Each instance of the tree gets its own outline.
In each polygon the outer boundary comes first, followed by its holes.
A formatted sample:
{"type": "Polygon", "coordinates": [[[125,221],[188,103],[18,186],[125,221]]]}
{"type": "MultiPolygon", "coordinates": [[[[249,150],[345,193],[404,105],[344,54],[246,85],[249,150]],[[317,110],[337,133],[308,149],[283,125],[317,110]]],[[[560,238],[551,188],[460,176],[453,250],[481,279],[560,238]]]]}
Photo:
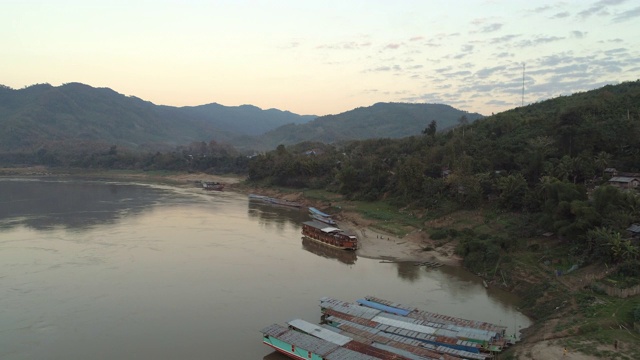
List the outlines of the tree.
{"type": "Polygon", "coordinates": [[[500,202],[502,206],[508,209],[518,210],[522,209],[524,202],[524,198],[527,191],[527,186],[526,179],[519,173],[514,175],[510,175],[506,177],[499,178],[497,182],[497,186],[500,191],[500,202]]]}
{"type": "Polygon", "coordinates": [[[429,123],[428,127],[423,130],[422,133],[429,136],[434,137],[436,133],[437,129],[437,124],[435,120],[433,120],[429,123]]]}

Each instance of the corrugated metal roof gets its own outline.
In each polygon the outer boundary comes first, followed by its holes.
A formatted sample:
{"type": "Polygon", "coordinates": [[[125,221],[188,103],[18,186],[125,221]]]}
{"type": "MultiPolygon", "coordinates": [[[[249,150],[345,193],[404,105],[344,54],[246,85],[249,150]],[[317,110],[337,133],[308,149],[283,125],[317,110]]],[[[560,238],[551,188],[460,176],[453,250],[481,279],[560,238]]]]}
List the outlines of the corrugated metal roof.
{"type": "Polygon", "coordinates": [[[636,233],[640,233],[640,224],[636,224],[634,223],[625,230],[636,233]]]}
{"type": "Polygon", "coordinates": [[[262,330],[262,333],[273,337],[302,349],[312,352],[323,357],[338,348],[339,346],[328,341],[311,336],[294,330],[290,330],[283,326],[276,324],[274,324],[262,330]]]}
{"type": "Polygon", "coordinates": [[[634,177],[618,176],[617,177],[613,177],[609,179],[609,182],[616,182],[627,183],[638,179],[634,177]]]}
{"type": "MultiPolygon", "coordinates": [[[[378,329],[355,323],[342,319],[329,317],[328,320],[336,321],[340,324],[338,328],[343,334],[357,338],[366,340],[383,344],[387,344],[390,346],[397,347],[401,344],[405,344],[411,352],[416,350],[410,348],[422,349],[421,353],[425,354],[429,351],[443,354],[447,354],[455,357],[476,360],[483,360],[491,356],[487,354],[470,352],[441,345],[438,345],[402,336],[392,333],[383,332],[378,329]]],[[[434,341],[438,340],[433,336],[423,334],[417,337],[425,340],[434,341]]],[[[395,328],[384,325],[379,325],[389,330],[395,330],[395,328]]],[[[435,357],[433,354],[431,357],[435,357]]]]}
{"type": "Polygon", "coordinates": [[[323,297],[320,301],[320,307],[325,308],[331,309],[341,313],[360,317],[366,319],[371,319],[381,313],[381,311],[357,305],[327,297],[323,297]]]}
{"type": "Polygon", "coordinates": [[[401,315],[404,316],[408,315],[409,311],[408,310],[394,307],[378,303],[364,299],[358,299],[357,302],[359,304],[379,310],[381,310],[388,313],[401,315]]]}
{"type": "Polygon", "coordinates": [[[436,360],[439,358],[425,357],[419,356],[414,354],[409,351],[397,348],[383,344],[375,343],[373,343],[372,346],[377,348],[397,354],[414,360],[436,360]]]}
{"type": "Polygon", "coordinates": [[[377,316],[371,319],[371,320],[379,323],[404,329],[410,330],[427,334],[433,334],[437,331],[433,327],[425,326],[407,322],[383,316],[377,316]]]}
{"type": "Polygon", "coordinates": [[[353,339],[351,338],[323,328],[319,326],[300,319],[295,319],[288,322],[289,325],[306,333],[319,338],[341,346],[347,343],[353,339]]]}
{"type": "Polygon", "coordinates": [[[407,316],[407,317],[429,321],[442,324],[453,324],[459,326],[496,332],[498,334],[503,334],[506,329],[506,326],[504,326],[486,322],[465,319],[444,315],[430,312],[407,306],[397,303],[371,296],[366,296],[365,299],[386,305],[411,311],[407,316]]]}

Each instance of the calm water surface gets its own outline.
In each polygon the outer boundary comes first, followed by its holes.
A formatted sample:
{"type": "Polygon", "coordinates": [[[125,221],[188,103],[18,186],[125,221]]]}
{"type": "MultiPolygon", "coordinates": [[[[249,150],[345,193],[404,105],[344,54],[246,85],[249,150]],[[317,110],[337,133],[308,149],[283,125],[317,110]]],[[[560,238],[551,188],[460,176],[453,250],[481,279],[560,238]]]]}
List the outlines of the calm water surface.
{"type": "Polygon", "coordinates": [[[300,223],[309,219],[305,212],[248,201],[247,196],[226,192],[204,192],[200,189],[111,182],[57,181],[26,179],[0,179],[0,359],[281,359],[261,343],[260,329],[275,322],[282,323],[297,317],[317,324],[320,318],[319,297],[329,296],[350,302],[369,294],[436,312],[508,325],[510,334],[529,325],[529,320],[515,310],[516,299],[504,292],[484,288],[478,278],[460,269],[447,267],[431,270],[409,264],[388,264],[342,252],[333,252],[301,240],[300,223]]]}

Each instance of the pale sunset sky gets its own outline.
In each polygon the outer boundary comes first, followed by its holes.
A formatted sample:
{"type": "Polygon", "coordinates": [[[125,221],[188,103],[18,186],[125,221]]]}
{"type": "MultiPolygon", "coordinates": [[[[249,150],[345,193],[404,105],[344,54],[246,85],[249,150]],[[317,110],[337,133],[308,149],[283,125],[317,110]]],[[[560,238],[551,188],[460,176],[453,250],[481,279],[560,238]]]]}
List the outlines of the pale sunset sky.
{"type": "Polygon", "coordinates": [[[301,114],[335,114],[380,102],[445,103],[462,110],[488,115],[522,105],[523,63],[526,63],[524,104],[640,78],[640,0],[560,1],[532,0],[393,0],[325,0],[321,1],[287,0],[205,1],[131,0],[0,0],[0,84],[16,89],[38,83],[62,84],[76,81],[95,87],[105,87],[161,105],[182,106],[215,103],[230,106],[249,104],[265,109],[275,108],[301,114]]]}

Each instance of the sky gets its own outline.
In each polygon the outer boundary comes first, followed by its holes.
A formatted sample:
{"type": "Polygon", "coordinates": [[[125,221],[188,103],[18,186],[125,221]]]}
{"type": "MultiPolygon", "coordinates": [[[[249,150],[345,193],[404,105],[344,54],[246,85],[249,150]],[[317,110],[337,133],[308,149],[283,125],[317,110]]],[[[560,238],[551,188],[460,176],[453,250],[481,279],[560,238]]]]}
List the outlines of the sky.
{"type": "Polygon", "coordinates": [[[0,84],[16,89],[39,83],[58,85],[77,81],[95,87],[105,87],[161,105],[190,106],[214,103],[230,106],[249,104],[265,109],[274,108],[301,114],[325,115],[335,114],[381,102],[441,103],[466,111],[487,115],[555,97],[640,78],[640,0],[558,1],[532,0],[337,0],[191,0],[98,0],[0,0],[0,84]]]}

